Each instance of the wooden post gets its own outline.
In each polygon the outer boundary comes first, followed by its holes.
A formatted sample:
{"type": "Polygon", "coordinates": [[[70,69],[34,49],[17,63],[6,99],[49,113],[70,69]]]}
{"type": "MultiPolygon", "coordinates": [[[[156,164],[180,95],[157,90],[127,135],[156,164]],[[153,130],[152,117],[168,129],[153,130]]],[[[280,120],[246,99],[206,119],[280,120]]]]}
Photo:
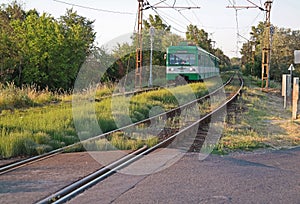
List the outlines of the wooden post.
{"type": "Polygon", "coordinates": [[[293,88],[292,104],[292,118],[293,120],[297,119],[297,111],[298,105],[299,89],[299,77],[294,77],[293,88]]]}

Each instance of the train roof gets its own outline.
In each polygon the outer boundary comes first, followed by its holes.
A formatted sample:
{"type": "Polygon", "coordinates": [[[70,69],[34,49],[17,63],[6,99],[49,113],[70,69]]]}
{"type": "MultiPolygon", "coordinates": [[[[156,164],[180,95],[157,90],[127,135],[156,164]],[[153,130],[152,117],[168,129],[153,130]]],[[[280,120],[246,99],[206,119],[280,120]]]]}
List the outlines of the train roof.
{"type": "Polygon", "coordinates": [[[214,55],[210,53],[204,49],[199,46],[198,46],[194,44],[183,43],[179,43],[179,45],[175,46],[170,46],[167,48],[167,52],[169,52],[169,50],[188,50],[192,51],[194,50],[198,50],[204,53],[210,55],[208,56],[214,57],[218,60],[220,61],[220,59],[214,55]]]}

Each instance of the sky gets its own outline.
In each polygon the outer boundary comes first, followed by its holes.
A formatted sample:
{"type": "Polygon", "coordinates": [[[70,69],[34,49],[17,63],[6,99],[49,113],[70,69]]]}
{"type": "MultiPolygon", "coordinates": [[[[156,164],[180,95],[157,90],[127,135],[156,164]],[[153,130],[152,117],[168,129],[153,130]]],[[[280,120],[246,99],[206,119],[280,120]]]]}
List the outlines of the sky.
{"type": "MultiPolygon", "coordinates": [[[[210,38],[215,41],[214,48],[219,48],[229,57],[240,57],[239,51],[243,43],[250,39],[251,26],[257,26],[259,22],[265,20],[265,13],[257,8],[241,9],[237,10],[226,7],[231,5],[242,6],[252,6],[254,4],[264,8],[264,0],[171,0],[165,0],[165,2],[157,5],[162,6],[173,5],[175,1],[175,6],[197,6],[201,9],[189,9],[177,11],[178,10],[167,8],[158,8],[156,13],[151,9],[146,10],[142,13],[145,20],[150,14],[154,15],[158,13],[163,19],[166,24],[171,25],[171,31],[184,37],[186,28],[190,24],[197,25],[198,28],[203,29],[208,33],[210,38]]],[[[23,6],[24,11],[35,8],[40,14],[44,12],[49,14],[56,18],[66,14],[66,9],[73,8],[80,15],[86,17],[91,20],[95,20],[94,29],[97,32],[96,41],[99,46],[104,45],[121,36],[129,36],[136,29],[136,17],[138,6],[138,0],[87,0],[83,1],[77,0],[18,0],[23,6]]],[[[300,0],[273,0],[271,12],[271,23],[275,26],[281,28],[290,28],[293,30],[300,30],[300,0]]],[[[152,6],[162,0],[147,0],[152,6]]],[[[0,4],[8,4],[13,0],[0,0],[0,4]]]]}

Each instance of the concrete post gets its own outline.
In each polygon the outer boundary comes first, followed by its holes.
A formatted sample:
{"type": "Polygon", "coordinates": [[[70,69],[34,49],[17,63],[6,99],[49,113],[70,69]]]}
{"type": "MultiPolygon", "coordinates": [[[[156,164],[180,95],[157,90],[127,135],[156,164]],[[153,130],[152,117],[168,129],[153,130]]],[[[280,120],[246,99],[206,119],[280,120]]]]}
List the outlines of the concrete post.
{"type": "Polygon", "coordinates": [[[297,119],[297,111],[298,105],[299,89],[299,77],[294,77],[293,85],[293,89],[292,104],[292,118],[293,120],[297,119]]]}

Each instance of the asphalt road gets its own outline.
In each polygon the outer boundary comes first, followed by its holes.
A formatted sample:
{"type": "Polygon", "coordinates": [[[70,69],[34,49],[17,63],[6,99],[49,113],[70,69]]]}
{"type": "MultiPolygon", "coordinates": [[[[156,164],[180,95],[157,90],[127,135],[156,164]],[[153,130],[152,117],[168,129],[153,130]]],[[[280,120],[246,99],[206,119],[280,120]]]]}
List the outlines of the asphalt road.
{"type": "Polygon", "coordinates": [[[172,156],[168,158],[176,162],[159,162],[165,157],[162,155],[141,162],[145,172],[151,168],[151,163],[160,163],[158,168],[150,174],[142,175],[142,171],[138,172],[137,166],[130,166],[121,173],[117,173],[103,181],[82,194],[69,201],[69,203],[159,203],[255,203],[290,203],[300,203],[300,147],[288,150],[266,151],[245,154],[243,153],[226,156],[211,155],[200,161],[197,153],[180,154],[174,154],[174,150],[172,150],[172,156]],[[173,158],[177,156],[178,160],[173,158]]]}

